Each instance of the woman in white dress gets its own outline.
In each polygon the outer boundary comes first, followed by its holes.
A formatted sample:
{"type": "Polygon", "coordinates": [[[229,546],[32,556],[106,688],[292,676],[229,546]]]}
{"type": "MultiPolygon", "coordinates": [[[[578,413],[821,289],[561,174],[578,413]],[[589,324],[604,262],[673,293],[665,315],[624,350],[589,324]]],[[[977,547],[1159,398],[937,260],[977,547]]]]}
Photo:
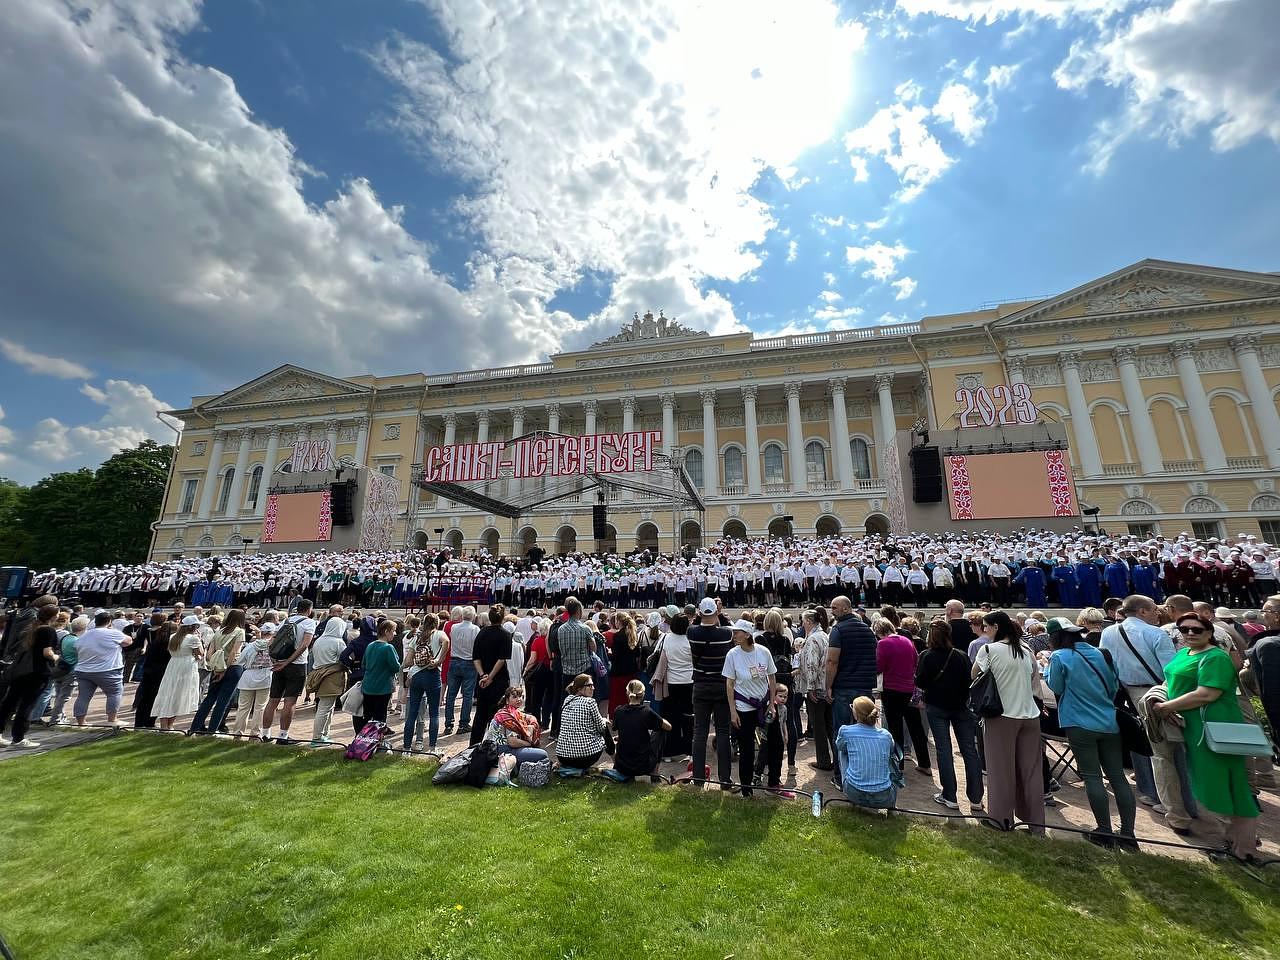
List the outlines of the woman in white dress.
{"type": "Polygon", "coordinates": [[[151,713],[158,719],[161,730],[171,731],[175,717],[194,713],[200,700],[199,662],[203,660],[204,652],[199,636],[200,620],[196,615],[187,615],[168,643],[171,658],[160,684],[151,713]]]}

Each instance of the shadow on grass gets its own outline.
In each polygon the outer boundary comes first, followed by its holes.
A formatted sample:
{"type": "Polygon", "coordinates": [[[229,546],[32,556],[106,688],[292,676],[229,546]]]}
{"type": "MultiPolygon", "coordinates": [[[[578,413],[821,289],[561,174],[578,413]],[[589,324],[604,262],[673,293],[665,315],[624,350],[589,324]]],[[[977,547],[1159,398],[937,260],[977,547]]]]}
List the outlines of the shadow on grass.
{"type": "Polygon", "coordinates": [[[699,790],[689,787],[672,788],[669,802],[652,810],[646,818],[648,833],[655,849],[663,850],[683,846],[689,847],[691,854],[729,857],[764,843],[769,835],[770,824],[778,810],[778,800],[761,795],[748,799],[717,790],[699,790]]]}

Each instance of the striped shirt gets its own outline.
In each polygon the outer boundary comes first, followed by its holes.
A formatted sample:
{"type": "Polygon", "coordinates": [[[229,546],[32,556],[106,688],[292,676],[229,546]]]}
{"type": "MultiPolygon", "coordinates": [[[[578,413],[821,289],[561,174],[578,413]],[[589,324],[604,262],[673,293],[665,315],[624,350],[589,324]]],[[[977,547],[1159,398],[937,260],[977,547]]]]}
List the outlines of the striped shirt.
{"type": "Polygon", "coordinates": [[[887,730],[858,723],[840,727],[836,737],[837,754],[840,761],[843,783],[869,793],[887,789],[891,783],[890,762],[894,747],[893,738],[887,730]]]}
{"type": "Polygon", "coordinates": [[[693,664],[693,683],[698,684],[713,683],[724,687],[723,671],[727,654],[734,646],[731,632],[727,627],[696,625],[688,627],[687,636],[693,664]]]}

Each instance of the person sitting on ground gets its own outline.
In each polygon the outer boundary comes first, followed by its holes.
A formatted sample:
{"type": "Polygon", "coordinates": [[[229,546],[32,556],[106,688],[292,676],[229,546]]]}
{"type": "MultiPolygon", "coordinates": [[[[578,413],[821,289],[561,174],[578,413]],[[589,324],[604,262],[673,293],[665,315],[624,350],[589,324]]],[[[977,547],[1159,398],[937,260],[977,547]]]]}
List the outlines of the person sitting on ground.
{"type": "Polygon", "coordinates": [[[889,732],[877,726],[880,712],[872,699],[860,695],[852,703],[853,723],[840,727],[836,735],[836,750],[844,793],[847,799],[856,806],[874,809],[894,809],[897,791],[903,784],[901,765],[901,752],[889,732]]]}
{"type": "Polygon", "coordinates": [[[557,744],[557,759],[562,769],[582,771],[595,765],[604,751],[605,742],[604,737],[609,722],[601,715],[594,694],[594,680],[590,675],[582,673],[575,676],[569,686],[561,710],[561,719],[557,744]]]}
{"type": "Polygon", "coordinates": [[[506,690],[503,706],[496,712],[488,727],[486,737],[495,744],[500,754],[512,754],[518,765],[525,762],[540,762],[547,759],[547,753],[540,745],[542,734],[541,728],[535,717],[521,711],[525,701],[524,687],[514,686],[506,690]]]}
{"type": "Polygon", "coordinates": [[[631,680],[626,687],[628,703],[616,709],[613,719],[617,739],[613,769],[605,774],[620,781],[628,781],[638,776],[653,775],[660,755],[661,734],[671,731],[673,725],[660,717],[644,702],[644,684],[638,680],[631,680]]]}

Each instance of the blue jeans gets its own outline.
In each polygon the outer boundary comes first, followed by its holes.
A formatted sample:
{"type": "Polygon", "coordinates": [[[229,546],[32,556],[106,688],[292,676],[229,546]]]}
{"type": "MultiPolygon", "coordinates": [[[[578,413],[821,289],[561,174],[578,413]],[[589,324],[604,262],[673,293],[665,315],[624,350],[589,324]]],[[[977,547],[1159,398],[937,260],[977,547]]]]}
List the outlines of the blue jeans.
{"type": "Polygon", "coordinates": [[[501,752],[514,755],[517,761],[517,765],[526,762],[540,762],[548,758],[548,754],[542,748],[532,747],[523,747],[513,749],[509,747],[504,747],[501,752]]]}
{"type": "Polygon", "coordinates": [[[1135,753],[1130,754],[1138,793],[1150,799],[1158,801],[1158,793],[1156,788],[1151,758],[1135,753]]]}
{"type": "Polygon", "coordinates": [[[447,691],[445,703],[445,725],[449,728],[453,728],[454,702],[460,689],[462,693],[462,705],[459,717],[459,726],[468,726],[471,716],[472,701],[477,681],[477,674],[473,663],[469,660],[455,659],[450,662],[447,691]]]}
{"type": "Polygon", "coordinates": [[[210,680],[209,688],[198,707],[190,728],[193,733],[217,732],[229,710],[231,699],[236,694],[237,684],[244,669],[237,664],[228,668],[218,680],[210,680]]]}
{"type": "Polygon", "coordinates": [[[897,787],[892,784],[887,789],[871,792],[863,791],[851,785],[845,786],[843,791],[847,799],[852,803],[857,806],[875,809],[890,809],[894,807],[896,801],[897,787]]]}
{"type": "Polygon", "coordinates": [[[839,731],[840,727],[854,723],[852,707],[852,701],[860,696],[871,696],[871,691],[843,688],[833,688],[832,695],[832,707],[833,735],[839,731]]]}
{"type": "Polygon", "coordinates": [[[957,744],[965,767],[966,791],[969,801],[975,805],[983,800],[983,774],[976,743],[976,720],[972,712],[966,708],[948,710],[928,704],[925,713],[934,739],[943,798],[953,802],[957,801],[957,785],[951,739],[951,729],[955,731],[957,744]]]}
{"type": "Polygon", "coordinates": [[[36,722],[42,719],[48,707],[54,692],[54,681],[48,680],[45,684],[29,714],[29,722],[36,722]]]}
{"type": "Polygon", "coordinates": [[[425,696],[428,706],[428,747],[434,749],[437,743],[439,726],[439,708],[441,689],[440,675],[438,670],[420,670],[410,679],[409,696],[404,730],[403,749],[410,750],[414,736],[421,738],[419,723],[422,701],[425,696]]]}

